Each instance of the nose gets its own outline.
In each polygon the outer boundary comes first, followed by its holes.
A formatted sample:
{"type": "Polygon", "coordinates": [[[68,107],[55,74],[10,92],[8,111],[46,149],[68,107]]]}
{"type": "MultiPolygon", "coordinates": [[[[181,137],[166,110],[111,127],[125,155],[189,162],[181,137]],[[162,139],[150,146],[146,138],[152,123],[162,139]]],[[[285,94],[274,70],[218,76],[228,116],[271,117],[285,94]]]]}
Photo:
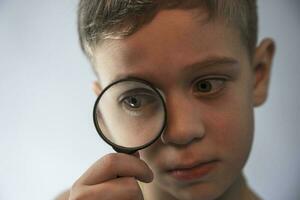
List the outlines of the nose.
{"type": "Polygon", "coordinates": [[[186,145],[196,140],[202,139],[205,135],[205,127],[202,118],[201,109],[199,105],[199,100],[195,99],[195,97],[189,97],[189,95],[182,93],[179,93],[170,95],[166,98],[166,102],[168,117],[167,126],[164,132],[161,137],[162,142],[166,144],[181,145],[186,145]]]}

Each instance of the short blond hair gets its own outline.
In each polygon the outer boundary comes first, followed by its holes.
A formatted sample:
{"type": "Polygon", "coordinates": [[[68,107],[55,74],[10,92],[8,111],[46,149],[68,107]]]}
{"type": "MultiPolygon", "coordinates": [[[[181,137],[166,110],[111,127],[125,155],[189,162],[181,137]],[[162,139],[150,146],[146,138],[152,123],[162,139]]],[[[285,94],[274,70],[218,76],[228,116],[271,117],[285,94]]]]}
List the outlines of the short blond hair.
{"type": "Polygon", "coordinates": [[[257,40],[257,13],[256,0],[80,0],[78,11],[78,28],[80,43],[83,51],[88,57],[92,57],[92,52],[96,45],[109,38],[121,38],[129,36],[137,31],[144,25],[150,22],[159,11],[165,9],[173,9],[177,8],[182,9],[205,8],[209,14],[209,18],[212,19],[221,16],[229,23],[238,28],[243,42],[248,50],[250,56],[252,56],[254,52],[257,40]]]}

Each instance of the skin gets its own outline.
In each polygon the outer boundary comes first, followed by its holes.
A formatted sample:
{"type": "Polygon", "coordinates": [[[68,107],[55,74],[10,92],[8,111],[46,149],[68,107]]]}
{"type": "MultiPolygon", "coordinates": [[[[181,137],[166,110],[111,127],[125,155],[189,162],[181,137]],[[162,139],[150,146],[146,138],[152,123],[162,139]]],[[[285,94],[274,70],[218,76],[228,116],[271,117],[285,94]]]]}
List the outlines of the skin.
{"type": "Polygon", "coordinates": [[[247,185],[242,171],[250,152],[253,138],[254,120],[253,111],[254,107],[259,106],[266,101],[272,60],[275,49],[274,42],[270,39],[264,39],[257,47],[254,56],[250,57],[246,47],[241,40],[238,30],[231,26],[225,24],[221,18],[210,21],[206,21],[207,13],[193,10],[170,10],[159,12],[152,22],[127,38],[118,40],[108,40],[94,50],[93,62],[100,79],[94,83],[94,89],[97,95],[107,85],[115,80],[130,76],[141,78],[149,81],[162,91],[166,99],[168,114],[168,124],[166,129],[159,140],[146,149],[140,151],[135,156],[116,153],[107,155],[100,159],[77,180],[70,191],[69,199],[137,199],[192,200],[196,199],[207,200],[234,200],[259,199],[247,185]],[[207,176],[189,181],[180,181],[171,176],[167,171],[174,166],[187,165],[212,160],[216,161],[214,167],[207,176]],[[197,83],[208,83],[204,81],[209,81],[213,89],[207,93],[197,89],[197,83]]]}

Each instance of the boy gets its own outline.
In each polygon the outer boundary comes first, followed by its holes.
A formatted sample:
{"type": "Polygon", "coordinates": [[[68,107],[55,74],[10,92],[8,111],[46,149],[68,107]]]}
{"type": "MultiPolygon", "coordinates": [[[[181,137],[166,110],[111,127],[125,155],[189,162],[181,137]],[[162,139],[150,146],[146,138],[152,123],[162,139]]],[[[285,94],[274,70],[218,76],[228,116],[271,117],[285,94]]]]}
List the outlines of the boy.
{"type": "Polygon", "coordinates": [[[90,60],[98,79],[94,84],[94,90],[97,95],[108,85],[116,80],[128,77],[135,77],[149,81],[163,93],[167,105],[168,119],[167,129],[155,143],[133,155],[114,153],[104,156],[88,169],[73,185],[70,191],[62,195],[59,199],[80,200],[132,199],[159,200],[241,200],[260,199],[247,184],[242,171],[251,150],[254,127],[253,109],[266,101],[271,64],[275,49],[274,42],[270,39],[265,39],[257,46],[257,18],[255,0],[135,0],[81,0],[79,6],[79,31],[82,48],[90,60]]]}

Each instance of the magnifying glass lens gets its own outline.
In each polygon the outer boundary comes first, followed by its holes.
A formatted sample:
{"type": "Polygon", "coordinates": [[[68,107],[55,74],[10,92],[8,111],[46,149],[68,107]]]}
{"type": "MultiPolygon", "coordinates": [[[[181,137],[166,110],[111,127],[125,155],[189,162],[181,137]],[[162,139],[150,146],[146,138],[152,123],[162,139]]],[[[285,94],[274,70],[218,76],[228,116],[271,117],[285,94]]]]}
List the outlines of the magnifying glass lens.
{"type": "Polygon", "coordinates": [[[117,82],[109,86],[98,98],[95,105],[94,115],[95,123],[97,129],[102,138],[112,145],[113,145],[123,148],[138,148],[152,142],[161,134],[165,121],[165,113],[163,100],[160,94],[154,88],[147,84],[139,81],[128,80],[126,81],[117,82]]]}

